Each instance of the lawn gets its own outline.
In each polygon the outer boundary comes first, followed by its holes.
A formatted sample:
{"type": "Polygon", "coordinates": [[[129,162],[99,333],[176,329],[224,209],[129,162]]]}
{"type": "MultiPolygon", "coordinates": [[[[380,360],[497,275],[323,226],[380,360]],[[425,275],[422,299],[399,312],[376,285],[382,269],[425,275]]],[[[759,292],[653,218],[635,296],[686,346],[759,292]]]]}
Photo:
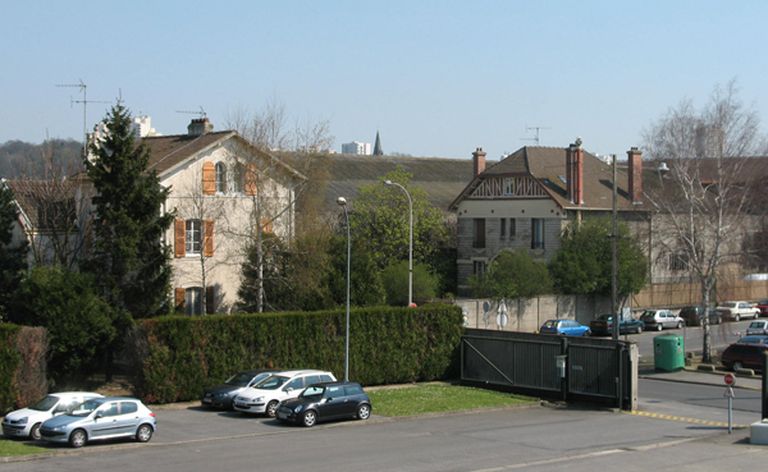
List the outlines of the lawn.
{"type": "Polygon", "coordinates": [[[413,416],[428,413],[455,412],[473,409],[506,407],[510,406],[534,404],[537,400],[533,398],[501,392],[470,387],[441,384],[423,384],[396,388],[385,388],[369,390],[368,394],[372,401],[374,413],[383,416],[413,416]]]}
{"type": "Polygon", "coordinates": [[[0,457],[17,456],[34,454],[48,452],[49,450],[45,448],[30,445],[24,442],[4,439],[0,439],[0,457]]]}

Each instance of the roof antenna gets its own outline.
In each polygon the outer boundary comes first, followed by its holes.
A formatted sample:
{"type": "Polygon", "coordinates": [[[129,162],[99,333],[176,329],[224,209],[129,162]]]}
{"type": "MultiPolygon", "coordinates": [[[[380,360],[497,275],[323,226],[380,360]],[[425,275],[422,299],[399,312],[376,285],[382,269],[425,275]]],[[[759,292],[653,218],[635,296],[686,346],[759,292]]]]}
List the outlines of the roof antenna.
{"type": "Polygon", "coordinates": [[[202,106],[199,106],[199,111],[181,110],[175,110],[176,113],[197,115],[198,117],[202,119],[207,117],[207,113],[205,111],[202,106]]]}
{"type": "Polygon", "coordinates": [[[520,138],[521,140],[526,141],[533,141],[537,147],[540,143],[540,130],[550,130],[552,127],[538,126],[526,126],[526,131],[535,131],[534,137],[524,138],[520,138]]]}
{"type": "Polygon", "coordinates": [[[56,84],[55,87],[70,88],[78,88],[82,95],[82,100],[77,100],[70,97],[70,105],[72,106],[77,103],[83,105],[83,133],[84,137],[83,146],[83,155],[87,155],[87,144],[88,140],[87,131],[87,103],[111,103],[107,101],[93,100],[87,100],[87,85],[79,78],[79,82],[75,84],[56,84]]]}

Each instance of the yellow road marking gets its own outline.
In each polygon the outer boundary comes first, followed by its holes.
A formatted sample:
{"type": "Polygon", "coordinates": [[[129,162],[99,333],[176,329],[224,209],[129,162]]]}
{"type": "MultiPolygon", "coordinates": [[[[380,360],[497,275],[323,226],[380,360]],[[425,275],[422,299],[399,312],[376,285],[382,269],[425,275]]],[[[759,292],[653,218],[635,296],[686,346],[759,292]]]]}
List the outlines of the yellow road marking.
{"type": "MultiPolygon", "coordinates": [[[[665,420],[689,423],[692,424],[727,428],[728,426],[727,422],[703,420],[701,419],[686,417],[664,414],[637,410],[633,410],[625,413],[633,415],[665,420]]],[[[748,425],[734,424],[733,429],[743,429],[748,427],[748,425]]]]}

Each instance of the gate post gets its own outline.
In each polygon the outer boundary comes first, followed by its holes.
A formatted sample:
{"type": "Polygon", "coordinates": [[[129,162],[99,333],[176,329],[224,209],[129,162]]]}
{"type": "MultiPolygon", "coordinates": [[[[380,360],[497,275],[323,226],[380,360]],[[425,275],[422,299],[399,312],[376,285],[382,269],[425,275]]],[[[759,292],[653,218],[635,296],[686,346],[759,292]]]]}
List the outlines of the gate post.
{"type": "Polygon", "coordinates": [[[567,401],[568,396],[569,384],[569,380],[570,362],[568,353],[569,349],[569,345],[567,337],[563,335],[561,346],[561,354],[564,358],[565,370],[565,375],[561,376],[560,380],[561,396],[561,401],[567,401]]]}
{"type": "Polygon", "coordinates": [[[638,407],[638,363],[639,357],[638,346],[634,343],[627,345],[629,368],[627,373],[629,378],[629,386],[628,390],[629,398],[629,403],[627,406],[629,411],[635,411],[638,407]]]}

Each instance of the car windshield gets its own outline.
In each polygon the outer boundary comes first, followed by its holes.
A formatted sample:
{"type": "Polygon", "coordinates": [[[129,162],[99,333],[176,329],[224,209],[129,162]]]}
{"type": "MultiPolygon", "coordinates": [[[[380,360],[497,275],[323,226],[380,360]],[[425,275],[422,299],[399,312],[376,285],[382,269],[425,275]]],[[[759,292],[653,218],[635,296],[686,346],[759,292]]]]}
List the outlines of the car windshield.
{"type": "Polygon", "coordinates": [[[84,417],[89,415],[100,406],[103,404],[103,399],[91,399],[85,401],[74,407],[69,415],[73,416],[84,417]]]}
{"type": "Polygon", "coordinates": [[[641,318],[644,319],[654,319],[654,317],[656,313],[655,311],[646,311],[642,314],[641,318]]]}
{"type": "Polygon", "coordinates": [[[736,303],[734,302],[725,302],[720,306],[727,307],[731,308],[736,307],[736,303]]]}
{"type": "Polygon", "coordinates": [[[285,383],[290,379],[288,377],[276,375],[272,375],[254,385],[253,387],[258,389],[271,390],[275,390],[281,387],[285,383]]]}
{"type": "Polygon", "coordinates": [[[321,396],[324,392],[325,388],[321,386],[312,386],[308,387],[302,392],[300,396],[303,397],[312,397],[321,396]]]}
{"type": "Polygon", "coordinates": [[[556,321],[554,320],[548,320],[544,323],[543,327],[546,328],[552,328],[556,326],[556,321]]]}
{"type": "Polygon", "coordinates": [[[754,321],[750,323],[749,328],[763,328],[765,323],[767,323],[764,321],[754,321]]]}
{"type": "Polygon", "coordinates": [[[238,373],[226,380],[225,384],[229,385],[234,386],[242,387],[248,385],[249,382],[254,378],[252,374],[248,373],[238,373]]]}
{"type": "Polygon", "coordinates": [[[58,402],[60,398],[50,395],[48,395],[28,408],[39,411],[47,411],[54,407],[58,402]]]}

